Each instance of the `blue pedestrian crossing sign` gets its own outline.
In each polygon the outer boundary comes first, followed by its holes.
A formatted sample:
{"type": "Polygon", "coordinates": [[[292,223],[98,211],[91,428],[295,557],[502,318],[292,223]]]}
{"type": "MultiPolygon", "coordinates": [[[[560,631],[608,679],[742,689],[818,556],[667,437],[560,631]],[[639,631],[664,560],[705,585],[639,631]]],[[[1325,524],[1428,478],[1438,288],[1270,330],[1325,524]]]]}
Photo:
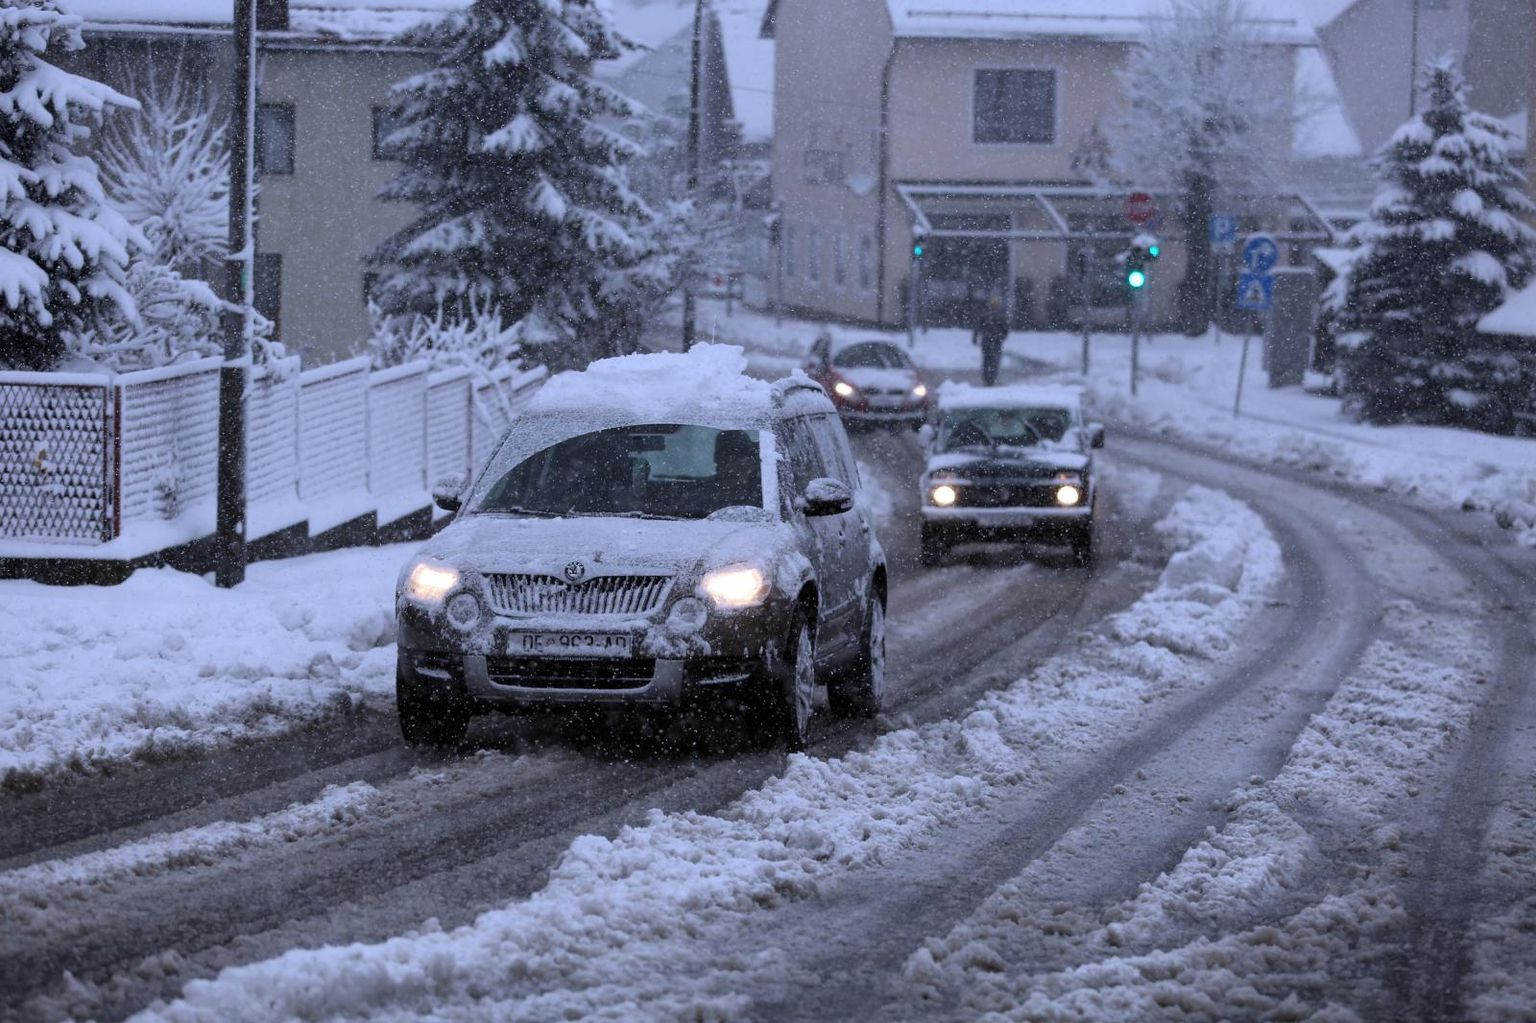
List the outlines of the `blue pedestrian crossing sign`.
{"type": "Polygon", "coordinates": [[[1239,277],[1236,298],[1236,308],[1240,310],[1261,311],[1270,311],[1273,301],[1274,275],[1258,273],[1241,273],[1239,277]]]}
{"type": "Polygon", "coordinates": [[[1273,237],[1263,234],[1256,234],[1249,237],[1242,250],[1241,261],[1245,269],[1251,274],[1268,274],[1278,262],[1280,252],[1278,244],[1273,237]]]}

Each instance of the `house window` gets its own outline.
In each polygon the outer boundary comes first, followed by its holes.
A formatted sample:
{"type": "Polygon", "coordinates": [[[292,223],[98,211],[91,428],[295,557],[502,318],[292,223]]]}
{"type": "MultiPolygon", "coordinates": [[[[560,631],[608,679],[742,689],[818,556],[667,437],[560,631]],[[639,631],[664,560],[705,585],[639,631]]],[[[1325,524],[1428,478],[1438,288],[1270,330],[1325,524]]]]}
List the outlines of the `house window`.
{"type": "Polygon", "coordinates": [[[874,245],[872,237],[867,234],[862,234],[859,240],[858,269],[858,282],[860,290],[868,292],[874,289],[874,245]]]}
{"type": "Polygon", "coordinates": [[[805,183],[813,185],[840,185],[846,178],[844,167],[844,154],[841,150],[827,149],[808,149],[804,154],[805,183]]]}
{"type": "Polygon", "coordinates": [[[255,260],[255,274],[253,283],[254,303],[257,312],[273,323],[273,337],[282,340],[281,310],[282,306],[281,292],[282,257],[279,253],[257,252],[255,260]]]}
{"type": "Polygon", "coordinates": [[[807,281],[811,283],[819,283],[821,278],[820,253],[821,246],[820,227],[813,224],[807,228],[806,277],[807,281]]]}
{"type": "Polygon", "coordinates": [[[1056,73],[1051,70],[1029,69],[985,69],[975,71],[973,114],[973,139],[977,144],[1054,144],[1056,135],[1056,73]]]}
{"type": "Polygon", "coordinates": [[[372,111],[372,155],[374,159],[384,160],[398,158],[396,154],[383,144],[390,134],[397,129],[404,126],[405,121],[394,116],[391,108],[387,106],[373,106],[372,111]]]}
{"type": "Polygon", "coordinates": [[[259,174],[278,175],[287,175],[294,173],[295,131],[295,117],[294,106],[290,103],[263,103],[258,105],[254,143],[256,168],[259,174]]]}
{"type": "Polygon", "coordinates": [[[847,268],[846,235],[843,228],[834,228],[832,234],[832,270],[834,286],[841,289],[847,285],[847,268]]]}

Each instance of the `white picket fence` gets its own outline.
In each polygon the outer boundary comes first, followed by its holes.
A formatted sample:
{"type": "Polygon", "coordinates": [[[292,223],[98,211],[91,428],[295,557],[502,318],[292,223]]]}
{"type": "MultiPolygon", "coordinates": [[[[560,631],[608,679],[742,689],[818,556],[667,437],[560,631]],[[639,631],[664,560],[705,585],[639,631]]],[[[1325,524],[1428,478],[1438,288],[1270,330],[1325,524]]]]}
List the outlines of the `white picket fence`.
{"type": "MultiPolygon", "coordinates": [[[[110,548],[133,558],[212,533],[217,479],[219,359],[121,375],[0,373],[0,557],[60,556],[59,548],[110,548]]],[[[428,508],[433,480],[468,471],[488,456],[518,406],[544,381],[545,370],[502,370],[489,376],[462,370],[433,373],[425,362],[372,372],[365,358],[300,371],[296,362],[253,371],[247,402],[247,536],[250,541],[303,524],[311,536],[369,515],[380,528],[428,508]]]]}

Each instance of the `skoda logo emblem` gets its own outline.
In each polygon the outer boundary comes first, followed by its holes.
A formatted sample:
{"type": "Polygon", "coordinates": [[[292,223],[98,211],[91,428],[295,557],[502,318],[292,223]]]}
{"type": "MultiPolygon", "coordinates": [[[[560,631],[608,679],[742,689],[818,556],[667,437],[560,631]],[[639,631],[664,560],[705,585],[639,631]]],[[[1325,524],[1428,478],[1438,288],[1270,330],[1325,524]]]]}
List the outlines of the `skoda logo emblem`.
{"type": "Polygon", "coordinates": [[[565,577],[570,583],[579,583],[586,575],[586,567],[581,561],[573,561],[566,564],[563,571],[565,577]]]}

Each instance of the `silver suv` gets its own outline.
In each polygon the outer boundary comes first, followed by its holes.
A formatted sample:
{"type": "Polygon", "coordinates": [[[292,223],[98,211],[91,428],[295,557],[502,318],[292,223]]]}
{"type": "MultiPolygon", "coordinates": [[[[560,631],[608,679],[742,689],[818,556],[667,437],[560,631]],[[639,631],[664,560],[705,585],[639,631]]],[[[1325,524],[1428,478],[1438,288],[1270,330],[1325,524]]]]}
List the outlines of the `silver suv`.
{"type": "Polygon", "coordinates": [[[861,490],[856,462],[836,412],[821,388],[801,375],[771,384],[746,377],[739,350],[705,345],[690,355],[654,354],[610,360],[553,379],[515,421],[472,487],[454,479],[438,485],[437,502],[457,516],[406,565],[399,578],[397,704],[402,734],[413,745],[453,745],[462,740],[472,714],[499,709],[591,705],[667,708],[717,697],[748,728],[767,732],[796,750],[805,747],[816,687],[823,684],[834,713],[871,716],[880,708],[884,690],[886,566],[861,490]]]}

